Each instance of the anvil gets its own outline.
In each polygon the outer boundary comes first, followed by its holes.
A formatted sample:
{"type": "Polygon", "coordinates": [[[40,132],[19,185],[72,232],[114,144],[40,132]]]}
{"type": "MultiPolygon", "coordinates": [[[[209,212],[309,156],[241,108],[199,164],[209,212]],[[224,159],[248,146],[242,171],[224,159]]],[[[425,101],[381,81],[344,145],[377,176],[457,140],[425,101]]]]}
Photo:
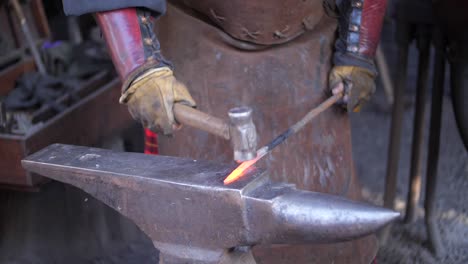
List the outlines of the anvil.
{"type": "Polygon", "coordinates": [[[399,216],[398,212],[328,194],[299,190],[292,184],[272,182],[264,170],[254,169],[231,185],[224,185],[223,180],[233,167],[229,165],[183,158],[147,155],[136,153],[117,152],[94,148],[54,144],[22,160],[23,167],[32,172],[78,187],[108,205],[133,221],[139,228],[151,238],[155,247],[160,251],[160,263],[255,263],[250,250],[253,246],[263,244],[327,243],[347,241],[371,234],[399,216]]]}

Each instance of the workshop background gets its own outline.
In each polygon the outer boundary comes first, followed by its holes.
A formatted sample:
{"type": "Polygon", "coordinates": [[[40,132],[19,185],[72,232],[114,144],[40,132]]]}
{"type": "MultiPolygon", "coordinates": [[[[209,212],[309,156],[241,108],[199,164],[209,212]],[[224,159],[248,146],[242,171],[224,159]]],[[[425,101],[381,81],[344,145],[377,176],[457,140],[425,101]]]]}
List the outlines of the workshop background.
{"type": "MultiPolygon", "coordinates": [[[[0,0],[0,259],[0,263],[157,263],[158,255],[151,242],[132,222],[77,188],[28,173],[21,168],[20,159],[55,142],[140,152],[144,151],[144,131],[129,115],[126,107],[117,103],[120,95],[120,86],[99,31],[92,16],[64,17],[60,1],[19,0],[22,12],[0,0]],[[28,21],[30,36],[24,37],[24,30],[19,22],[22,15],[28,21]],[[26,49],[32,41],[39,50],[26,49]],[[37,66],[35,56],[40,56],[43,66],[37,66]]],[[[354,158],[356,171],[362,186],[362,195],[370,204],[383,205],[386,196],[395,191],[394,207],[405,216],[410,183],[410,171],[420,168],[421,179],[414,179],[416,188],[420,186],[421,196],[413,211],[414,219],[401,219],[381,232],[381,244],[376,263],[468,263],[468,155],[456,122],[451,88],[451,66],[444,58],[442,67],[438,61],[441,48],[429,1],[394,1],[390,2],[382,36],[379,59],[380,76],[376,94],[359,114],[351,114],[354,158]],[[429,241],[425,218],[426,176],[429,172],[438,180],[433,194],[435,209],[432,216],[443,246],[443,252],[438,252],[429,241]],[[437,122],[437,114],[431,113],[438,98],[441,104],[440,144],[434,144],[432,122],[437,122]],[[390,145],[392,115],[401,120],[401,143],[390,145]],[[420,137],[420,162],[414,162],[413,141],[414,134],[420,137]],[[408,46],[408,64],[406,69],[399,54],[408,46]],[[395,164],[393,187],[388,165],[389,160],[395,164]],[[392,160],[388,155],[389,146],[398,147],[392,160]],[[421,76],[427,76],[427,85],[417,85],[421,76]],[[442,83],[443,90],[436,90],[438,80],[442,83]]]]}

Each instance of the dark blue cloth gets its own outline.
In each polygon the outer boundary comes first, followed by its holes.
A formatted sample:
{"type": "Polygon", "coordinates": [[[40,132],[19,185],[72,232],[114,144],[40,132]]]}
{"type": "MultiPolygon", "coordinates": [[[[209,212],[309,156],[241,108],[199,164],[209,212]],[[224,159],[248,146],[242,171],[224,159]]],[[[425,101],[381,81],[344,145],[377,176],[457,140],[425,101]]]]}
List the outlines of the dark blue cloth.
{"type": "Polygon", "coordinates": [[[113,10],[118,9],[130,7],[142,7],[147,8],[155,12],[154,16],[156,17],[161,15],[166,12],[166,0],[62,0],[65,14],[70,15],[80,15],[88,13],[92,13],[96,12],[113,10]]]}

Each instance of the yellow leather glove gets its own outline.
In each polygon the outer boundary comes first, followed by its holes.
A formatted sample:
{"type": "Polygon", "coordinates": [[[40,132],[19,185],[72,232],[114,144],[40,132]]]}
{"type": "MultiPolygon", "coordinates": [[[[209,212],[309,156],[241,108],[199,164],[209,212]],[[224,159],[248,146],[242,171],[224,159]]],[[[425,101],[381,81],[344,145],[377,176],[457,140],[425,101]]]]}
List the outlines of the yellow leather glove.
{"type": "Polygon", "coordinates": [[[128,89],[122,95],[120,99],[120,103],[126,104],[133,118],[140,121],[144,126],[155,132],[160,132],[166,135],[173,135],[171,134],[181,126],[175,120],[173,112],[173,107],[174,103],[181,103],[195,108],[196,104],[185,86],[175,78],[171,69],[167,67],[162,67],[149,70],[132,82],[128,89]]]}
{"type": "Polygon", "coordinates": [[[375,91],[375,80],[376,74],[365,68],[356,66],[334,66],[331,71],[329,77],[329,86],[333,94],[343,92],[344,96],[341,102],[346,109],[350,112],[359,112],[363,104],[370,99],[370,98],[375,91]]]}

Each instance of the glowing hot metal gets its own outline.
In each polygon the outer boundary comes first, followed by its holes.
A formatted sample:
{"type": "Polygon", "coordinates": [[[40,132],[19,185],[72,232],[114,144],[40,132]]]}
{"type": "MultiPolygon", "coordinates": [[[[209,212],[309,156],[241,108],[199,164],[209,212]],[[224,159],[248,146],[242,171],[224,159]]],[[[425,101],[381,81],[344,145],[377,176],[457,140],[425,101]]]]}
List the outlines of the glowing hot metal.
{"type": "Polygon", "coordinates": [[[269,152],[265,151],[266,147],[262,147],[261,149],[257,151],[257,156],[255,159],[243,162],[226,177],[223,182],[226,185],[236,181],[244,175],[245,175],[245,172],[251,168],[253,168],[253,165],[264,156],[269,152]]]}

